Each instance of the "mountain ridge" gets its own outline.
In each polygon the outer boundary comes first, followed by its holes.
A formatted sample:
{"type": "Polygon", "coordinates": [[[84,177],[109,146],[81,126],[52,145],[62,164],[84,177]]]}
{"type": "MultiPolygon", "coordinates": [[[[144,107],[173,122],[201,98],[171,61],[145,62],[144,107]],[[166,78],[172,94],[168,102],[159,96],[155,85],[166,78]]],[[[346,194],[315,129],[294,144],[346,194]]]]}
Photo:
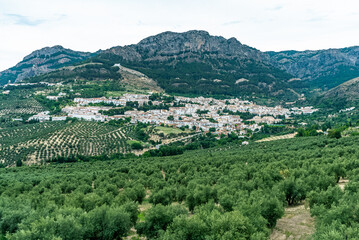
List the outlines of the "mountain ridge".
{"type": "Polygon", "coordinates": [[[271,58],[272,64],[284,70],[308,83],[309,87],[315,88],[330,89],[339,85],[344,82],[359,76],[359,46],[351,46],[353,47],[339,48],[334,48],[318,50],[297,51],[293,50],[277,52],[266,52],[271,58]]]}
{"type": "Polygon", "coordinates": [[[60,45],[56,45],[51,47],[45,47],[41,49],[34,51],[28,55],[25,56],[22,61],[15,65],[15,66],[1,72],[0,73],[0,84],[4,84],[10,82],[19,82],[27,78],[37,76],[46,73],[50,72],[64,66],[68,66],[75,63],[83,61],[97,54],[98,52],[94,53],[86,52],[75,51],[70,49],[65,48],[60,45]]]}

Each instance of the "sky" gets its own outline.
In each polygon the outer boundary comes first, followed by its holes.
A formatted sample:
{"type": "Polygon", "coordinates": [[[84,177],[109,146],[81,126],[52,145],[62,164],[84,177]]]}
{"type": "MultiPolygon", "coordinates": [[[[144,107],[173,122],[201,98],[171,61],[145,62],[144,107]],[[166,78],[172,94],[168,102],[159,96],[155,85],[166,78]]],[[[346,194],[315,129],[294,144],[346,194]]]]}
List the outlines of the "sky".
{"type": "Polygon", "coordinates": [[[228,38],[235,37],[242,43],[263,51],[297,50],[337,48],[359,45],[359,1],[355,0],[246,0],[0,0],[0,71],[13,66],[33,51],[48,46],[60,45],[74,50],[91,52],[116,46],[120,46],[137,43],[143,38],[166,31],[182,32],[190,30],[205,30],[211,34],[228,38]]]}

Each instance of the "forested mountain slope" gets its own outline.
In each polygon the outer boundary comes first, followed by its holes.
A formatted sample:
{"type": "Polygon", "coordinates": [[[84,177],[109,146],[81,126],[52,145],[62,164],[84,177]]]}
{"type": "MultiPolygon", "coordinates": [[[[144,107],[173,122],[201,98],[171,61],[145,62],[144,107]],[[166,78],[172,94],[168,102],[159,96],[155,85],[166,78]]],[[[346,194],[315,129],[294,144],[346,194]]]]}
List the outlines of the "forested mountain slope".
{"type": "Polygon", "coordinates": [[[321,102],[336,106],[342,109],[346,106],[350,106],[350,108],[353,104],[355,106],[359,104],[359,78],[355,78],[355,79],[350,80],[328,91],[322,96],[319,98],[321,102]]]}

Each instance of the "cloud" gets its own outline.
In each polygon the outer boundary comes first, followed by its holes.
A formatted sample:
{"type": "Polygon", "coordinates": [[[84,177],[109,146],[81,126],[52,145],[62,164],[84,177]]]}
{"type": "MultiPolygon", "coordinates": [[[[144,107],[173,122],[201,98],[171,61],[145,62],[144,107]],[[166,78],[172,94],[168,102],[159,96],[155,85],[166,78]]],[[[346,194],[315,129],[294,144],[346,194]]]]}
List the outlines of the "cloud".
{"type": "Polygon", "coordinates": [[[222,24],[222,26],[226,26],[235,25],[241,23],[241,21],[240,20],[236,20],[234,21],[226,22],[222,24]]]}
{"type": "Polygon", "coordinates": [[[41,18],[35,18],[22,15],[18,14],[4,14],[4,15],[8,21],[9,21],[16,25],[26,26],[30,26],[35,27],[45,23],[59,21],[67,17],[65,14],[58,15],[53,17],[54,18],[45,18],[39,19],[41,18]]]}
{"type": "Polygon", "coordinates": [[[282,9],[284,7],[280,5],[279,5],[277,6],[276,6],[272,8],[267,8],[268,11],[278,11],[282,9]]]}
{"type": "Polygon", "coordinates": [[[32,26],[37,26],[45,22],[47,20],[41,19],[32,19],[26,16],[25,16],[18,14],[5,14],[5,16],[9,18],[9,20],[13,22],[13,23],[17,25],[32,26]]]}
{"type": "Polygon", "coordinates": [[[327,19],[326,17],[322,17],[318,16],[319,17],[313,17],[308,19],[307,22],[319,22],[323,21],[327,19]]]}

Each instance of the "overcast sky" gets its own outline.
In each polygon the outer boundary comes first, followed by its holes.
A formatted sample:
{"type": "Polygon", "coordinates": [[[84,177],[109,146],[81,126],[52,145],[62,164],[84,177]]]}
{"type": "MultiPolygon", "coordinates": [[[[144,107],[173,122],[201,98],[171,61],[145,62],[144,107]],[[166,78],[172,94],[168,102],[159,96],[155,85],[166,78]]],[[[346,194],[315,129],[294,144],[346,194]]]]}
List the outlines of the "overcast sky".
{"type": "Polygon", "coordinates": [[[154,0],[0,0],[0,70],[4,70],[18,63],[26,55],[37,49],[47,46],[60,45],[74,50],[91,51],[135,43],[146,37],[165,31],[183,32],[189,30],[206,30],[212,35],[220,35],[227,38],[234,37],[243,43],[264,51],[271,50],[297,50],[335,48],[359,45],[359,2],[355,0],[342,0],[338,1],[324,0],[154,0]]]}

